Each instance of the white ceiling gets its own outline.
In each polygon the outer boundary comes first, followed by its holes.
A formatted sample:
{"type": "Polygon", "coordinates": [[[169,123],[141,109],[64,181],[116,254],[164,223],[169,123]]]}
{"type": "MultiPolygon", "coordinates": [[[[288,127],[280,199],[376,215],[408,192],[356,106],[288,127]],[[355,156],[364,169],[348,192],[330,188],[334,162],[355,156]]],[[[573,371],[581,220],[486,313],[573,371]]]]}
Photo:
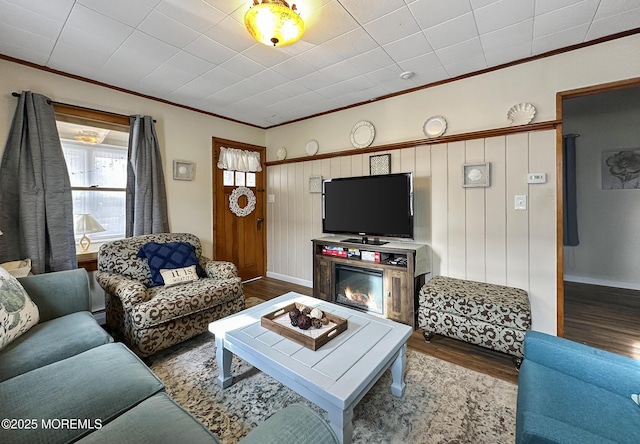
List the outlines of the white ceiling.
{"type": "Polygon", "coordinates": [[[640,0],[299,0],[295,2],[306,26],[306,31],[301,41],[289,47],[273,48],[256,43],[244,28],[243,17],[252,1],[246,0],[0,0],[0,53],[26,61],[261,127],[268,127],[358,103],[624,31],[640,27],[640,0]],[[406,81],[399,77],[403,71],[413,71],[415,76],[406,81]]]}

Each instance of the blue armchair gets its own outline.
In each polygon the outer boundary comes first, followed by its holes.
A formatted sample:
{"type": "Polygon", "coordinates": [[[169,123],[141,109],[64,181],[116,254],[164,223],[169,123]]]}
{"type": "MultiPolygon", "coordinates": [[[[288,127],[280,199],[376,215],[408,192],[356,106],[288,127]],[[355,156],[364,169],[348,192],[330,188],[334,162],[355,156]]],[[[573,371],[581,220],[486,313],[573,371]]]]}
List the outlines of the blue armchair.
{"type": "Polygon", "coordinates": [[[516,443],[579,443],[583,444],[626,443],[640,443],[640,407],[631,399],[631,395],[640,393],[640,360],[634,359],[597,349],[586,345],[534,331],[529,331],[524,338],[524,359],[519,374],[516,427],[516,443]]]}

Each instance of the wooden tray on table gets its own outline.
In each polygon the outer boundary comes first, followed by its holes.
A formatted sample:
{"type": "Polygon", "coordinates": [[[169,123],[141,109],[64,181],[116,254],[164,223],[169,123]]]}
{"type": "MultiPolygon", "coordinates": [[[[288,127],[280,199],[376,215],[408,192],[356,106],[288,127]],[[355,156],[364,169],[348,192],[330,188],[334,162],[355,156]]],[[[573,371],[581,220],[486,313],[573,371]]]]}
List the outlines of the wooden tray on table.
{"type": "Polygon", "coordinates": [[[325,312],[324,316],[328,319],[329,323],[318,330],[312,326],[307,330],[303,330],[290,324],[289,311],[294,308],[298,308],[301,304],[293,303],[267,314],[261,317],[261,326],[306,347],[315,351],[347,329],[348,324],[347,320],[338,316],[325,312]]]}

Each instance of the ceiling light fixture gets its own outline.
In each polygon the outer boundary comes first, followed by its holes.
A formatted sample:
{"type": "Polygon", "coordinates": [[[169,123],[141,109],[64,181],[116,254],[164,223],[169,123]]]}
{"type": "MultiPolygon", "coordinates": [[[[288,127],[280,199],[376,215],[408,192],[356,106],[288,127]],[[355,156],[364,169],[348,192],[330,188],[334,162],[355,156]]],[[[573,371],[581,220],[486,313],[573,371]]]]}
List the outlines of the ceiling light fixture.
{"type": "Polygon", "coordinates": [[[109,130],[99,129],[96,128],[95,130],[88,130],[84,129],[79,131],[74,137],[75,140],[80,142],[92,144],[101,144],[109,132],[109,130]]]}
{"type": "Polygon", "coordinates": [[[302,36],[304,32],[304,22],[296,11],[296,4],[289,5],[285,0],[253,0],[253,5],[246,13],[244,17],[245,25],[250,34],[258,41],[266,45],[271,45],[281,47],[290,45],[298,41],[302,36]]]}

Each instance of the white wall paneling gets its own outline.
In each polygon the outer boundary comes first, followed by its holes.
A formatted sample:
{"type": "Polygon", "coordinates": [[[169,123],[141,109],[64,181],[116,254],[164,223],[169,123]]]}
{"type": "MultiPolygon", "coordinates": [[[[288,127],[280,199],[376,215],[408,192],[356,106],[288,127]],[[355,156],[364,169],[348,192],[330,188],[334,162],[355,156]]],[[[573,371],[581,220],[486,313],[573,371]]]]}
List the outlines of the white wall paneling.
{"type": "MultiPolygon", "coordinates": [[[[431,245],[433,274],[488,282],[522,288],[529,292],[532,303],[534,329],[556,334],[555,283],[556,255],[555,236],[555,130],[549,130],[482,139],[422,146],[389,151],[392,156],[392,172],[414,172],[415,224],[415,241],[431,245]],[[462,164],[491,162],[491,187],[462,188],[462,164]],[[528,172],[547,172],[547,183],[528,185],[526,178],[528,172]],[[516,193],[529,196],[527,211],[514,211],[513,202],[516,193]]],[[[368,175],[369,156],[376,154],[358,154],[269,166],[267,170],[269,194],[276,194],[276,201],[268,206],[269,273],[295,281],[312,282],[312,264],[311,239],[321,236],[321,194],[308,193],[308,177],[321,174],[324,178],[368,175]]]]}

